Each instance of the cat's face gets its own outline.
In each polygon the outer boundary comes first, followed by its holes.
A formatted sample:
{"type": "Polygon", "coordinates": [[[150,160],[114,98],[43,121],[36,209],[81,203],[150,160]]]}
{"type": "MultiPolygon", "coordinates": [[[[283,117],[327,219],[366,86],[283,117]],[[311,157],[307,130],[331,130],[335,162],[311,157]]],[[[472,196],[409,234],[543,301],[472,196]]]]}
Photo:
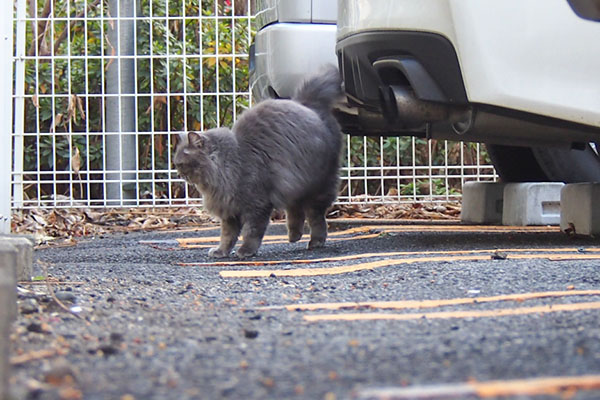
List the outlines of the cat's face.
{"type": "Polygon", "coordinates": [[[186,135],[180,135],[181,140],[177,146],[173,161],[179,175],[187,181],[191,183],[202,184],[201,174],[204,168],[206,168],[207,156],[207,137],[201,133],[191,132],[186,135]]]}

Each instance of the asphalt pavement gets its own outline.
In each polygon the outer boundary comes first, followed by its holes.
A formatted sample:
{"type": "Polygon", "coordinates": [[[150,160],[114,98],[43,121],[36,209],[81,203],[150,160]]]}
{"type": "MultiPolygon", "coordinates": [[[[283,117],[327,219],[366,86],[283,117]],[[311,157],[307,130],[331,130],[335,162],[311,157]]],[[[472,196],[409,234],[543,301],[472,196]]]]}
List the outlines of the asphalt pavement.
{"type": "Polygon", "coordinates": [[[12,392],[16,399],[350,399],[417,398],[600,399],[600,239],[569,237],[554,227],[471,227],[454,224],[397,224],[367,221],[333,221],[326,247],[312,251],[305,250],[306,242],[288,244],[283,224],[272,225],[257,256],[245,261],[208,259],[207,250],[218,238],[217,226],[185,231],[123,234],[81,239],[75,245],[36,249],[35,275],[49,274],[51,296],[45,283],[20,284],[19,313],[11,338],[13,371],[12,392]]]}

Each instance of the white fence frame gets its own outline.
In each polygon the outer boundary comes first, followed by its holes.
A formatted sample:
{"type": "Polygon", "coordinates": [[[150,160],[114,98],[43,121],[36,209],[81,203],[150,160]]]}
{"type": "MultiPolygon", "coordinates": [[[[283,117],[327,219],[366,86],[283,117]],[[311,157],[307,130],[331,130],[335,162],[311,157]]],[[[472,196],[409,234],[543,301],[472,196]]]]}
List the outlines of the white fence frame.
{"type": "MultiPolygon", "coordinates": [[[[15,82],[13,98],[14,114],[9,107],[2,107],[3,122],[14,121],[8,132],[12,132],[12,139],[2,135],[1,152],[11,147],[2,145],[10,141],[13,153],[12,173],[8,178],[10,182],[0,181],[5,188],[12,182],[12,201],[7,208],[20,209],[48,207],[163,206],[197,204],[200,199],[176,174],[171,162],[172,138],[188,129],[193,122],[188,114],[194,100],[200,102],[199,129],[208,127],[204,117],[205,104],[215,102],[217,125],[223,116],[220,105],[232,100],[231,114],[234,120],[245,101],[251,102],[248,87],[239,88],[236,71],[238,63],[248,63],[247,51],[240,53],[236,33],[242,32],[245,40],[240,46],[247,49],[251,36],[250,0],[213,0],[211,9],[201,10],[196,16],[186,14],[186,2],[181,0],[181,10],[169,15],[170,0],[164,0],[164,10],[157,16],[153,7],[148,15],[142,15],[135,6],[131,12],[122,8],[112,15],[105,8],[126,0],[101,0],[93,12],[88,9],[93,0],[69,0],[66,10],[52,10],[48,19],[28,13],[26,0],[16,0],[14,66],[15,72],[2,74],[0,84],[15,82]],[[137,38],[134,50],[124,48],[119,33],[111,34],[112,30],[136,30],[140,24],[149,24],[149,48],[138,51],[137,38]],[[40,21],[51,25],[51,32],[47,39],[50,54],[42,54],[35,42],[35,54],[27,54],[27,28],[37,31],[40,21]],[[103,169],[93,170],[90,161],[90,145],[75,155],[75,140],[79,136],[88,144],[97,137],[101,137],[103,169]],[[106,105],[112,101],[119,108],[131,103],[134,112],[132,125],[123,122],[126,113],[120,113],[114,122],[109,121],[106,105]],[[85,65],[85,93],[74,93],[71,71],[74,64],[85,65]],[[90,126],[89,117],[82,126],[81,115],[89,116],[93,100],[101,102],[101,129],[90,126]],[[90,86],[87,72],[94,62],[102,66],[100,93],[90,86]],[[52,141],[51,169],[41,170],[42,138],[52,141]],[[66,116],[65,103],[68,97],[70,111],[80,114],[79,126],[69,120],[59,133],[57,120],[66,116]],[[179,24],[184,42],[181,49],[169,48],[172,24],[179,24]],[[65,50],[54,53],[56,29],[68,25],[65,50]],[[150,89],[147,93],[139,88],[140,68],[145,62],[149,67],[150,89]],[[155,49],[154,27],[164,27],[166,48],[162,54],[155,49]],[[73,26],[83,31],[85,41],[83,54],[78,54],[71,44],[75,37],[73,26]],[[51,104],[52,128],[41,127],[42,101],[51,104]],[[163,71],[154,65],[161,62],[166,66],[166,89],[161,93],[154,84],[155,77],[163,71]],[[198,53],[188,54],[186,41],[192,29],[198,29],[198,53]],[[51,88],[41,88],[41,67],[48,62],[52,78],[51,88]],[[101,53],[93,54],[88,38],[99,33],[92,30],[95,25],[100,29],[101,53]],[[197,93],[188,89],[187,70],[197,66],[196,79],[200,89],[197,93]],[[180,62],[184,72],[182,88],[177,90],[170,80],[180,62]],[[162,102],[167,116],[166,126],[156,126],[156,104],[162,102]],[[141,110],[149,100],[150,129],[140,129],[141,110]],[[123,83],[124,65],[133,63],[133,89],[123,83]],[[150,156],[150,168],[140,165],[142,143],[146,143],[150,156]],[[183,123],[175,123],[170,116],[179,106],[174,99],[183,103],[183,123]],[[166,167],[159,167],[156,160],[160,145],[166,146],[166,167]],[[35,157],[36,170],[26,170],[24,159],[26,151],[35,157]],[[55,76],[67,74],[67,87],[57,91],[55,76]],[[26,128],[26,110],[35,114],[35,129],[26,128]],[[57,145],[68,143],[67,155],[60,159],[57,145]],[[204,84],[205,72],[215,70],[215,81],[204,84]],[[106,83],[111,69],[117,68],[112,88],[106,83]],[[103,198],[94,198],[89,194],[95,188],[102,188],[103,198]],[[236,16],[235,4],[244,6],[247,14],[236,16]],[[223,33],[219,31],[221,23],[230,24],[232,30],[223,33]],[[228,66],[234,71],[228,78],[219,76],[228,66]],[[26,67],[34,70],[34,82],[24,83],[31,76],[26,67]],[[172,197],[179,187],[183,187],[183,197],[172,197]],[[204,34],[204,24],[214,27],[215,31],[204,34]],[[106,195],[116,183],[117,189],[110,199],[106,195]],[[230,36],[230,41],[219,41],[221,34],[230,36]],[[232,9],[229,16],[223,11],[226,4],[232,9]],[[125,152],[126,143],[130,143],[133,152],[125,152]],[[133,197],[127,194],[127,189],[137,194],[133,197]],[[215,44],[208,47],[213,34],[215,44]],[[145,194],[142,187],[150,187],[145,194]],[[236,30],[239,22],[242,31],[236,30]]],[[[432,141],[419,145],[416,139],[410,139],[410,160],[400,159],[400,139],[353,139],[353,144],[361,146],[362,160],[350,151],[351,141],[347,138],[346,166],[341,170],[342,188],[338,201],[351,203],[430,202],[456,201],[460,199],[460,189],[465,180],[496,180],[496,175],[492,166],[483,163],[479,144],[474,148],[445,142],[438,146],[445,158],[442,164],[434,160],[432,141]],[[396,140],[396,162],[392,153],[380,149],[396,140]],[[453,162],[448,156],[454,151],[453,162]]],[[[1,157],[5,172],[11,156],[1,157]]],[[[0,49],[13,48],[6,38],[0,49]]],[[[11,23],[2,25],[12,36],[11,23]]]]}
{"type": "MultiPolygon", "coordinates": [[[[12,98],[13,74],[13,63],[3,63],[4,67],[0,71],[0,98],[4,99],[0,108],[0,233],[10,233],[11,197],[11,147],[12,138],[10,132],[12,132],[12,101],[9,100],[12,98]]],[[[5,1],[0,6],[0,58],[6,60],[11,60],[13,53],[13,26],[12,19],[14,4],[10,1],[5,1]]],[[[17,30],[21,24],[17,24],[17,30]]]]}

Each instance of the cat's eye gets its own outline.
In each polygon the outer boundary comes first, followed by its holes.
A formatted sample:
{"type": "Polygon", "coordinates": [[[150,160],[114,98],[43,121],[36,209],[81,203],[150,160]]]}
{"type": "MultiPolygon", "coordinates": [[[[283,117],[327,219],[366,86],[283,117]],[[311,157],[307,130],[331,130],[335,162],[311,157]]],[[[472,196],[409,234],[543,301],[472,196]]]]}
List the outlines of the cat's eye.
{"type": "Polygon", "coordinates": [[[183,153],[187,155],[191,155],[193,152],[191,148],[187,147],[183,149],[183,153]]]}

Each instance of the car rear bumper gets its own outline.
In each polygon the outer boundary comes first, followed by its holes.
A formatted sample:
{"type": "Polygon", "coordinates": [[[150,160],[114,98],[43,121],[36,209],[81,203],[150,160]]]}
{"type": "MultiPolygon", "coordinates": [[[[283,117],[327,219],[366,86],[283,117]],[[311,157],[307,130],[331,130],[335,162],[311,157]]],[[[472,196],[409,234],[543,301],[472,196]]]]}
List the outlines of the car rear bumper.
{"type": "Polygon", "coordinates": [[[480,141],[497,144],[526,145],[530,143],[561,145],[574,142],[581,143],[596,141],[600,134],[599,128],[554,116],[515,107],[513,102],[475,102],[471,97],[477,88],[471,85],[471,92],[467,92],[468,82],[463,80],[463,60],[447,36],[433,32],[389,30],[364,31],[342,38],[336,47],[345,90],[352,105],[358,106],[358,113],[343,119],[341,124],[347,133],[359,135],[378,135],[407,134],[433,138],[472,141],[480,141]]]}
{"type": "MultiPolygon", "coordinates": [[[[451,0],[429,1],[399,0],[346,0],[338,11],[338,53],[343,52],[346,45],[360,37],[379,32],[425,32],[446,38],[454,49],[459,63],[465,90],[469,102],[505,108],[591,126],[600,127],[600,97],[598,93],[600,62],[599,40],[600,24],[579,18],[565,0],[507,0],[491,4],[477,0],[451,0]]],[[[369,105],[371,93],[366,93],[364,100],[359,93],[356,99],[369,105]]],[[[395,55],[403,55],[400,42],[395,55]]],[[[369,51],[369,44],[363,47],[369,51]]]]}
{"type": "Polygon", "coordinates": [[[321,66],[328,63],[337,65],[337,60],[335,52],[336,34],[336,24],[298,23],[276,23],[267,26],[256,34],[253,54],[251,54],[251,71],[250,80],[251,90],[255,101],[276,97],[290,97],[298,84],[308,74],[316,70],[321,66]],[[319,43],[318,47],[314,43],[319,43]]]}

